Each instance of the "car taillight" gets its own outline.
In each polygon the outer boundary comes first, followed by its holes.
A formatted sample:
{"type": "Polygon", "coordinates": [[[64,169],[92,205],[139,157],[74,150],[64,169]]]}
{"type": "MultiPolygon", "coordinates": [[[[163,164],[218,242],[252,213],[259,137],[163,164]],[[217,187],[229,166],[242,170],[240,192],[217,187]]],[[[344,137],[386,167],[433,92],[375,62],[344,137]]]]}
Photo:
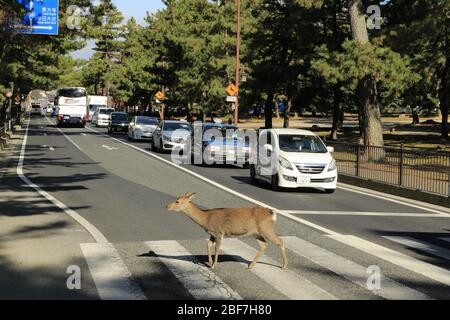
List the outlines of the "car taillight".
{"type": "Polygon", "coordinates": [[[62,115],[58,113],[58,117],[57,115],[58,119],[58,121],[61,121],[62,119],[62,115]]]}

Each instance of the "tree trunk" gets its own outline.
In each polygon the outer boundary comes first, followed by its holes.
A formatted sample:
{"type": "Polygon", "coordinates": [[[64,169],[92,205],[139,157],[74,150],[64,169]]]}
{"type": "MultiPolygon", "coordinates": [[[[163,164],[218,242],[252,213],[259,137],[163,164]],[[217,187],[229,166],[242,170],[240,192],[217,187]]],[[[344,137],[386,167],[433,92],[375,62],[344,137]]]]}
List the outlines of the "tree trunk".
{"type": "Polygon", "coordinates": [[[363,141],[365,145],[372,146],[384,146],[381,118],[380,109],[378,103],[378,97],[376,82],[372,76],[367,76],[359,82],[357,93],[358,93],[358,102],[360,106],[361,117],[363,122],[363,141]]]}
{"type": "Polygon", "coordinates": [[[449,65],[449,56],[450,54],[448,37],[446,37],[445,44],[446,59],[444,68],[442,72],[441,78],[440,99],[440,108],[442,116],[441,133],[441,139],[448,140],[448,119],[450,104],[449,99],[450,85],[449,72],[450,74],[449,65]]]}
{"type": "Polygon", "coordinates": [[[287,107],[284,113],[284,119],[283,128],[289,128],[290,126],[290,113],[292,106],[292,100],[293,99],[289,98],[287,107]]]}
{"type": "Polygon", "coordinates": [[[186,120],[190,123],[194,122],[193,121],[192,113],[191,109],[191,105],[192,104],[188,103],[186,113],[186,120]]]}
{"type": "Polygon", "coordinates": [[[274,98],[274,94],[273,93],[269,93],[265,104],[265,128],[268,129],[272,128],[273,127],[272,118],[272,108],[274,101],[273,103],[274,98]]]}
{"type": "Polygon", "coordinates": [[[336,84],[333,89],[333,121],[332,128],[330,136],[331,139],[335,141],[338,140],[338,131],[341,127],[342,126],[341,117],[342,111],[341,113],[340,99],[341,101],[340,89],[336,84]]]}
{"type": "MultiPolygon", "coordinates": [[[[379,109],[377,93],[376,82],[372,75],[368,75],[359,80],[356,92],[358,98],[358,102],[360,117],[361,139],[366,145],[373,146],[384,146],[380,109],[379,109]]],[[[349,12],[353,37],[359,44],[363,45],[369,43],[365,17],[362,4],[362,0],[348,0],[349,12]]]]}
{"type": "Polygon", "coordinates": [[[276,114],[276,118],[279,119],[280,117],[280,113],[278,104],[275,100],[274,105],[276,114]]]}

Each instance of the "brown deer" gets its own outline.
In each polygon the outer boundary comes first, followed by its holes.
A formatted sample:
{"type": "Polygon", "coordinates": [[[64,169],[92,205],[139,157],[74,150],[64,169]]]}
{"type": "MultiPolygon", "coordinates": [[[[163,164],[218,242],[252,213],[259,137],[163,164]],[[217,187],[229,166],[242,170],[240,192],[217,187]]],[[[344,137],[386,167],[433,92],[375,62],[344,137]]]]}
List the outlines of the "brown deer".
{"type": "Polygon", "coordinates": [[[196,193],[188,192],[186,194],[177,198],[175,202],[169,204],[165,207],[171,211],[183,212],[188,215],[191,219],[206,230],[210,235],[210,239],[207,244],[208,260],[209,265],[213,270],[217,265],[222,241],[224,237],[254,236],[259,244],[260,249],[248,268],[253,268],[259,259],[267,249],[267,239],[280,247],[283,263],[282,268],[287,268],[288,261],[283,240],[276,235],[273,228],[277,218],[276,213],[269,209],[261,207],[243,208],[225,208],[206,210],[201,210],[191,201],[196,193]],[[211,248],[214,242],[215,246],[215,258],[213,263],[211,252],[211,248]]]}

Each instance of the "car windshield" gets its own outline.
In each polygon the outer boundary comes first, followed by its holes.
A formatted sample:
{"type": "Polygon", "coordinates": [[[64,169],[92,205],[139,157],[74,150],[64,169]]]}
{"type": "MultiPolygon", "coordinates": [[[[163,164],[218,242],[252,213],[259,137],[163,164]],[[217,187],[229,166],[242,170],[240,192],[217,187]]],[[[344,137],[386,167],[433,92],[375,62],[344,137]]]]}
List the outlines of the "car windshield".
{"type": "Polygon", "coordinates": [[[165,123],[164,125],[164,129],[162,130],[167,131],[183,130],[191,131],[191,125],[188,123],[165,123]]]}
{"type": "Polygon", "coordinates": [[[89,105],[89,110],[91,111],[95,111],[96,109],[102,107],[99,105],[89,105]]]}
{"type": "Polygon", "coordinates": [[[101,114],[108,114],[108,115],[112,113],[113,112],[115,111],[112,109],[100,109],[99,112],[101,114]]]}
{"type": "Polygon", "coordinates": [[[136,121],[136,124],[143,125],[158,125],[158,120],[157,120],[153,118],[142,117],[138,117],[136,121]]]}
{"type": "Polygon", "coordinates": [[[293,152],[314,153],[326,153],[327,149],[319,137],[315,136],[301,135],[279,135],[279,141],[280,149],[285,152],[293,152]]]}
{"type": "Polygon", "coordinates": [[[112,120],[124,121],[128,121],[128,118],[126,114],[118,113],[113,114],[115,113],[111,114],[112,120]]]}
{"type": "Polygon", "coordinates": [[[85,97],[86,95],[86,91],[83,89],[78,89],[74,88],[72,89],[61,89],[59,92],[59,96],[62,97],[76,98],[85,97]]]}
{"type": "Polygon", "coordinates": [[[211,141],[216,139],[217,131],[221,132],[222,138],[227,138],[227,130],[229,136],[231,135],[234,140],[238,140],[238,135],[237,137],[236,131],[239,129],[235,127],[227,125],[208,125],[203,128],[203,141],[211,141]]]}

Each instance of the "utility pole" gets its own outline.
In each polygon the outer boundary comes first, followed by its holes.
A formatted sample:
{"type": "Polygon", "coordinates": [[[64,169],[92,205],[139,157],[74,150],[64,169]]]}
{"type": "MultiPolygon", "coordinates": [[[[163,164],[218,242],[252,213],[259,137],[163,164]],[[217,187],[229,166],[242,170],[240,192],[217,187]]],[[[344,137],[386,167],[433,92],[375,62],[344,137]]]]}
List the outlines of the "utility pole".
{"type": "Polygon", "coordinates": [[[239,124],[239,114],[238,110],[239,106],[239,95],[240,61],[240,45],[241,39],[240,10],[240,0],[236,0],[237,14],[237,34],[236,55],[235,80],[235,85],[238,91],[236,97],[235,107],[234,114],[234,125],[237,127],[239,124]]]}

